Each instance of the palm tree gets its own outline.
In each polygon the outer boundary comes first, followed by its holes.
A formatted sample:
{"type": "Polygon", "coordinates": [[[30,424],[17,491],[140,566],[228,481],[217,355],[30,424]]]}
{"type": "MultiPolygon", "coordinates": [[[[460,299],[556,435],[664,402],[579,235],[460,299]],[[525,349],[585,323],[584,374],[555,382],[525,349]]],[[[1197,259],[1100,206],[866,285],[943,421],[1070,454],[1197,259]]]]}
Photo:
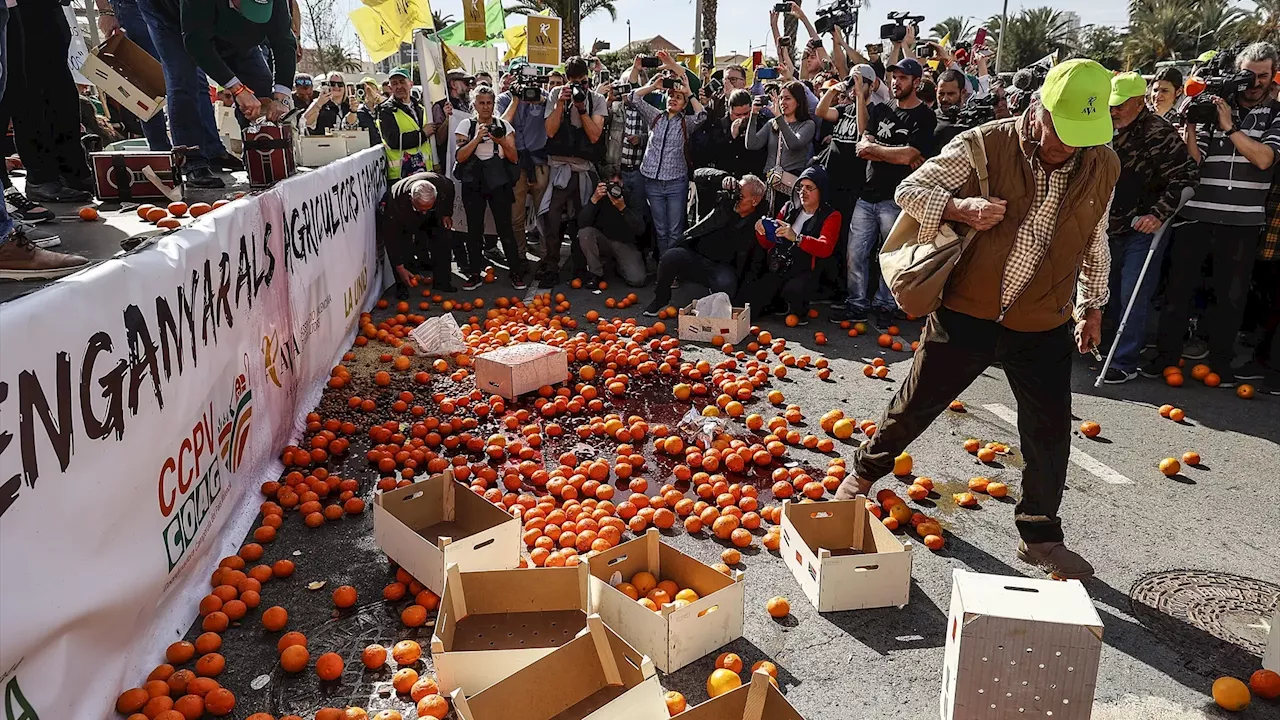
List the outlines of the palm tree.
{"type": "Polygon", "coordinates": [[[316,64],[327,71],[348,72],[357,72],[361,70],[362,64],[359,57],[351,55],[349,51],[345,46],[336,43],[323,45],[316,50],[316,64]]]}
{"type": "Polygon", "coordinates": [[[1078,51],[1081,56],[1097,61],[1105,67],[1113,71],[1122,69],[1125,65],[1124,49],[1125,35],[1114,27],[1103,25],[1090,25],[1085,28],[1081,35],[1078,51]]]}
{"type": "Polygon", "coordinates": [[[1073,51],[1079,39],[1070,25],[1070,19],[1060,12],[1049,7],[1040,7],[1022,11],[1016,16],[1009,18],[1009,28],[1003,27],[999,15],[988,19],[987,27],[997,42],[1007,32],[1003,40],[1003,51],[1006,57],[1001,63],[1002,69],[1014,69],[1024,67],[1033,63],[1046,55],[1057,52],[1061,59],[1073,51]]]}
{"type": "Polygon", "coordinates": [[[1274,43],[1275,39],[1280,36],[1280,0],[1254,0],[1257,12],[1254,16],[1243,21],[1239,27],[1240,39],[1247,41],[1258,41],[1269,40],[1274,43]]]}
{"type": "Polygon", "coordinates": [[[961,42],[969,42],[973,40],[976,30],[967,17],[951,16],[934,25],[929,31],[939,39],[949,36],[952,47],[961,42]]]}
{"type": "MultiPolygon", "coordinates": [[[[713,49],[713,55],[716,44],[718,31],[717,17],[718,7],[718,0],[694,0],[702,3],[702,39],[707,40],[713,49]]],[[[695,52],[701,48],[694,48],[695,52]]]]}
{"type": "Polygon", "coordinates": [[[449,25],[455,22],[454,16],[450,14],[446,14],[434,9],[431,11],[434,28],[437,32],[442,30],[449,25]]]}
{"type": "MultiPolygon", "coordinates": [[[[1126,58],[1131,67],[1150,69],[1160,60],[1194,57],[1204,50],[1226,46],[1240,39],[1247,39],[1255,28],[1262,25],[1240,9],[1228,4],[1227,0],[1135,0],[1131,3],[1129,35],[1125,43],[1126,58]]],[[[1278,0],[1263,0],[1279,6],[1278,0]]]]}
{"type": "Polygon", "coordinates": [[[613,0],[517,0],[514,4],[505,7],[506,13],[526,15],[549,14],[562,18],[562,38],[563,54],[565,58],[580,54],[580,20],[602,11],[608,12],[612,20],[617,20],[617,13],[613,0]],[[573,13],[577,5],[578,13],[573,13]]]}

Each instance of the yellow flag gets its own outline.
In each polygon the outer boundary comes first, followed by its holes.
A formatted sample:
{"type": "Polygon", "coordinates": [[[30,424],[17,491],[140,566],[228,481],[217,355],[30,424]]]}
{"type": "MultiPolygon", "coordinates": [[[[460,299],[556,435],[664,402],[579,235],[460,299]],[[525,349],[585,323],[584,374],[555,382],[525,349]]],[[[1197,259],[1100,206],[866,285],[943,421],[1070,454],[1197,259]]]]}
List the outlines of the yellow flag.
{"type": "Polygon", "coordinates": [[[349,12],[350,20],[373,62],[377,62],[397,52],[404,34],[403,29],[397,18],[387,18],[373,8],[364,5],[349,12]]]}
{"type": "Polygon", "coordinates": [[[684,65],[696,75],[698,75],[700,71],[699,67],[700,55],[695,53],[682,53],[677,56],[677,62],[684,65]]]}
{"type": "Polygon", "coordinates": [[[746,74],[746,87],[750,87],[753,86],[755,81],[754,76],[754,63],[752,58],[749,57],[740,64],[746,74]]]}
{"type": "Polygon", "coordinates": [[[503,35],[508,47],[503,62],[506,63],[517,57],[525,56],[527,53],[527,25],[518,25],[518,26],[507,28],[503,31],[503,35]]]}
{"type": "Polygon", "coordinates": [[[939,41],[939,45],[945,48],[950,48],[950,34],[949,32],[939,41]]]}
{"type": "Polygon", "coordinates": [[[446,72],[455,69],[465,69],[465,65],[461,59],[451,47],[446,43],[441,43],[442,58],[446,72]]]}

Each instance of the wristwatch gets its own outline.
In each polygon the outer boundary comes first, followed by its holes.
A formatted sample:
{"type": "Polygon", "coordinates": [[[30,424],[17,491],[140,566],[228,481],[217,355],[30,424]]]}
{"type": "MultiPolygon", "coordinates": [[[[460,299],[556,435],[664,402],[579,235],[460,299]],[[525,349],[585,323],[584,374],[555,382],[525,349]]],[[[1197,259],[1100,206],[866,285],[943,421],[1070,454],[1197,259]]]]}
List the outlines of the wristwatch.
{"type": "Polygon", "coordinates": [[[1225,132],[1225,136],[1230,136],[1233,134],[1241,131],[1241,129],[1238,125],[1234,125],[1225,132]]]}

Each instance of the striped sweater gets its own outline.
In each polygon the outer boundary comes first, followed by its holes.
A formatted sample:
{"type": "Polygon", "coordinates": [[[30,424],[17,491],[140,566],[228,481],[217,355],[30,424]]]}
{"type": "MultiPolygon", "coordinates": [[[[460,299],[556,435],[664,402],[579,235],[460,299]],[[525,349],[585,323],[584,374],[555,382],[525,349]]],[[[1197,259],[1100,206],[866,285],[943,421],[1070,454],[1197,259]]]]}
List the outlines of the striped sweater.
{"type": "MultiPolygon", "coordinates": [[[[1274,163],[1266,170],[1259,169],[1237,150],[1231,139],[1215,126],[1201,125],[1197,133],[1197,141],[1203,161],[1200,166],[1200,180],[1192,199],[1187,202],[1180,214],[1185,219],[1231,226],[1262,226],[1266,221],[1265,205],[1278,163],[1274,163]]],[[[1236,118],[1242,133],[1269,146],[1280,157],[1280,102],[1268,101],[1260,104],[1242,118],[1236,118]]]]}

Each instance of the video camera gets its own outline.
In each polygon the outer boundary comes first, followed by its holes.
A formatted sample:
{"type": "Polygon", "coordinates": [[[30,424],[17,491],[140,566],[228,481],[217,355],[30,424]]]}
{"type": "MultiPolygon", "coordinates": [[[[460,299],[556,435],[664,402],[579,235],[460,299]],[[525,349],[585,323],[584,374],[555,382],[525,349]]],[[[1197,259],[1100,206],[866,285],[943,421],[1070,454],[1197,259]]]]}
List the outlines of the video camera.
{"type": "Polygon", "coordinates": [[[814,22],[815,30],[820,34],[832,32],[833,28],[838,27],[847,34],[851,31],[857,22],[858,11],[862,4],[862,0],[837,0],[831,4],[817,10],[815,14],[816,18],[814,22]]]}
{"type": "Polygon", "coordinates": [[[529,65],[523,65],[512,81],[511,92],[523,102],[534,103],[541,102],[543,98],[542,86],[545,79],[539,76],[537,69],[529,65]]]}
{"type": "Polygon", "coordinates": [[[1235,108],[1239,96],[1254,84],[1254,74],[1246,70],[1237,70],[1235,60],[1241,46],[1237,45],[1219,52],[1190,79],[1196,83],[1188,82],[1188,94],[1193,96],[1182,112],[1171,116],[1169,121],[1178,124],[1194,123],[1214,125],[1217,121],[1217,110],[1212,99],[1219,97],[1235,108]],[[1193,94],[1189,88],[1202,83],[1204,88],[1193,94]]]}
{"type": "Polygon", "coordinates": [[[989,122],[993,122],[996,118],[996,109],[999,98],[992,93],[984,96],[971,98],[957,109],[956,125],[968,128],[974,128],[989,122]]]}
{"type": "Polygon", "coordinates": [[[899,12],[889,12],[886,17],[893,22],[880,25],[880,39],[895,42],[900,42],[904,40],[906,35],[906,24],[911,23],[918,37],[919,31],[919,23],[924,21],[924,16],[918,15],[912,15],[905,11],[899,12]]]}

